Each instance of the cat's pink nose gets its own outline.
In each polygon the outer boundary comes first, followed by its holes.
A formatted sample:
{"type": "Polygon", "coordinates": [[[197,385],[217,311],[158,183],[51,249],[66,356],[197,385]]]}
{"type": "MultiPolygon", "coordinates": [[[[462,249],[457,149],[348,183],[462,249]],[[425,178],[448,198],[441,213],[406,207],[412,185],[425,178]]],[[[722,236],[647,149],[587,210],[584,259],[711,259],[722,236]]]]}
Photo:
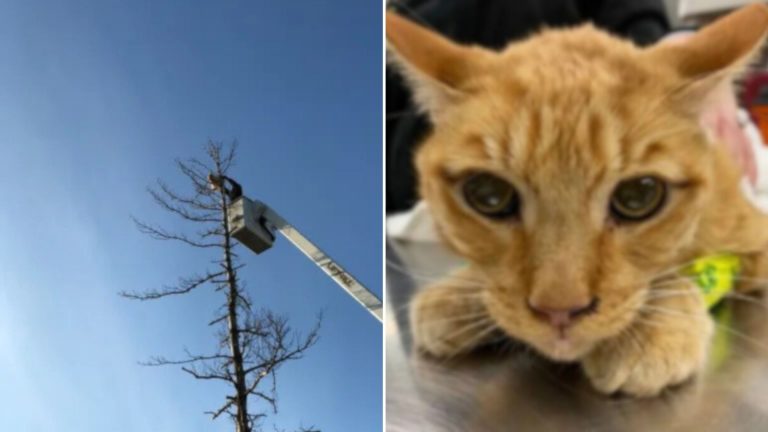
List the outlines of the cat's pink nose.
{"type": "Polygon", "coordinates": [[[549,307],[546,305],[535,304],[529,300],[528,305],[535,315],[540,318],[547,321],[553,326],[561,329],[570,325],[577,319],[583,316],[593,313],[597,308],[598,302],[598,298],[594,296],[589,303],[563,308],[561,307],[557,308],[549,307]]]}

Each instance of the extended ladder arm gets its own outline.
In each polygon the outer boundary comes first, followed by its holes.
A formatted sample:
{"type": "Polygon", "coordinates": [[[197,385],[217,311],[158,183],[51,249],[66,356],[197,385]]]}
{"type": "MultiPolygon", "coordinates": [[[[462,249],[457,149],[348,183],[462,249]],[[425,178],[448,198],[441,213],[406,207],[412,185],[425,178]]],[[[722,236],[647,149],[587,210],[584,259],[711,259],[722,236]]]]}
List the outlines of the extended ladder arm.
{"type": "Polygon", "coordinates": [[[243,196],[230,204],[229,209],[229,221],[232,234],[237,240],[257,254],[262,253],[273,245],[275,239],[274,232],[278,231],[319,267],[369,312],[381,322],[383,318],[382,302],[378,297],[366,288],[348,272],[282,217],[263,203],[255,200],[251,200],[243,196]]]}

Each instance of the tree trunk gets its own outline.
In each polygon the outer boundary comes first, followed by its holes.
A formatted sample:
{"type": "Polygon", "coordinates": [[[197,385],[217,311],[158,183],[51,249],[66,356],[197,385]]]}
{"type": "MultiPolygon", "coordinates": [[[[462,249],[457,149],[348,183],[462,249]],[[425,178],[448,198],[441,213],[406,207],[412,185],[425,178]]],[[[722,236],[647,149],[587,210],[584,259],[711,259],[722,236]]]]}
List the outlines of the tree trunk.
{"type": "Polygon", "coordinates": [[[224,232],[224,261],[228,287],[228,323],[230,348],[235,374],[235,380],[236,432],[251,432],[248,414],[248,396],[240,340],[240,331],[238,322],[237,305],[239,294],[231,254],[231,241],[228,217],[227,197],[224,188],[220,188],[223,212],[222,212],[224,232]]]}

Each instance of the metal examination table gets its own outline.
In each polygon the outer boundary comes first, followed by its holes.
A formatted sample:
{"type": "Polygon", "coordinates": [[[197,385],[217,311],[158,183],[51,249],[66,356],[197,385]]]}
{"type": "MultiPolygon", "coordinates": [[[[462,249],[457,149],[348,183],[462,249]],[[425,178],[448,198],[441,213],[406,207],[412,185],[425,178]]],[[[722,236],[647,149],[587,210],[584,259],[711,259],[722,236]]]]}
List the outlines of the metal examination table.
{"type": "Polygon", "coordinates": [[[752,302],[729,299],[716,310],[719,352],[711,354],[718,357],[711,369],[697,380],[666,391],[655,399],[635,399],[604,396],[593,391],[577,366],[550,363],[523,349],[507,350],[503,353],[492,349],[449,362],[433,360],[411,352],[406,306],[416,290],[458,265],[458,260],[434,244],[389,240],[387,248],[387,298],[385,328],[386,345],[386,389],[387,431],[440,432],[547,432],[592,431],[596,432],[717,431],[768,431],[768,304],[759,296],[752,302]]]}

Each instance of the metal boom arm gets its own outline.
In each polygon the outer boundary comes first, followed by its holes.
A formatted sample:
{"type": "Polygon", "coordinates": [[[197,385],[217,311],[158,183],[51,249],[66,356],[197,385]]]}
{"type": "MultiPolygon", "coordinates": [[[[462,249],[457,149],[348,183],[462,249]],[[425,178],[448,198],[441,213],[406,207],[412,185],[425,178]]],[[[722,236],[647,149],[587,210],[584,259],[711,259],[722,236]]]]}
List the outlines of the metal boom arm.
{"type": "Polygon", "coordinates": [[[243,196],[232,203],[229,210],[231,228],[233,237],[250,249],[258,254],[270,248],[274,242],[274,231],[278,231],[357,301],[369,312],[381,322],[383,317],[382,302],[378,297],[366,288],[341,266],[276,212],[261,202],[249,199],[243,196]]]}

